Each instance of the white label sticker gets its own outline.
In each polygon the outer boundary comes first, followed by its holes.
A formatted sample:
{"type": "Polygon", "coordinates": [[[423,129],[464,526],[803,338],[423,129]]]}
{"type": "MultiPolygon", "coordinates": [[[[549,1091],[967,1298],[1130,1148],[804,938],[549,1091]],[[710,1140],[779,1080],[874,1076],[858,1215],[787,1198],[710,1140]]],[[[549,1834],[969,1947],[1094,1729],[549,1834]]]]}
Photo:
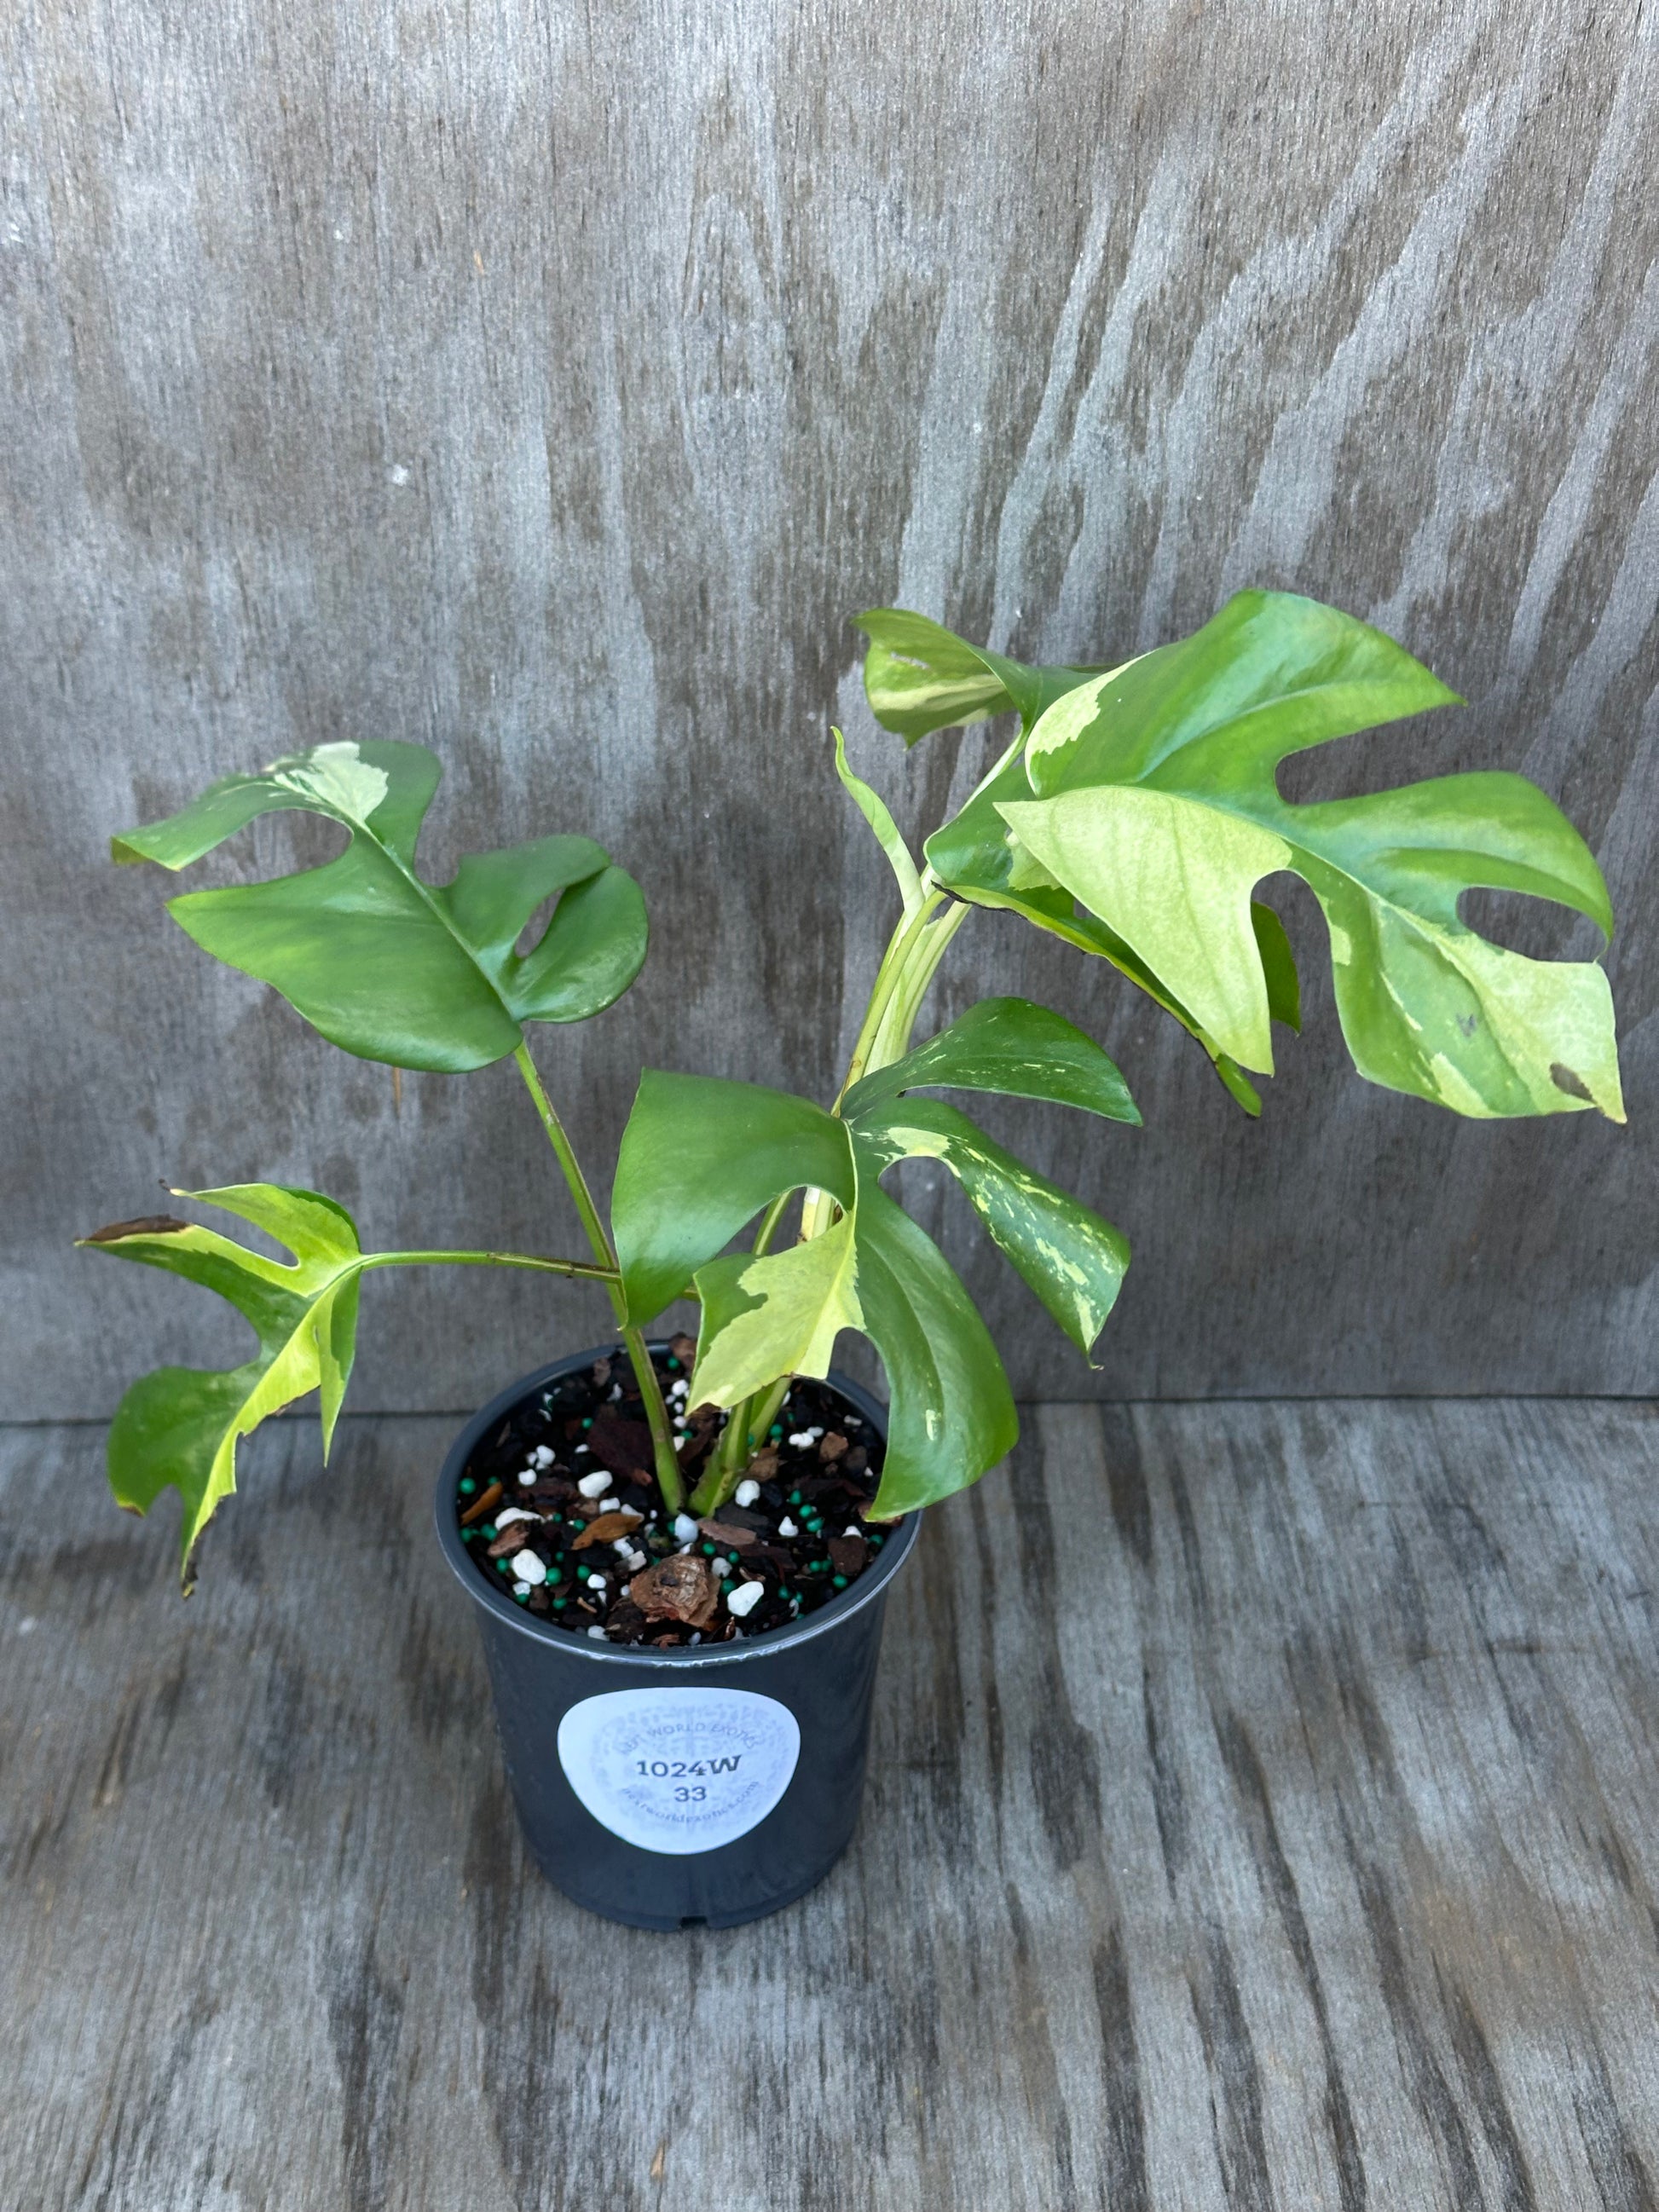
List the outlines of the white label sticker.
{"type": "Polygon", "coordinates": [[[580,1802],[606,1829],[641,1849],[678,1856],[712,1850],[738,1838],[762,1821],[781,1798],[795,1770],[799,1749],[799,1727],[787,1707],[763,1695],[736,1689],[689,1686],[672,1688],[627,1690],[595,1695],[568,1709],[558,1727],[557,1748],[561,1765],[580,1802]]]}

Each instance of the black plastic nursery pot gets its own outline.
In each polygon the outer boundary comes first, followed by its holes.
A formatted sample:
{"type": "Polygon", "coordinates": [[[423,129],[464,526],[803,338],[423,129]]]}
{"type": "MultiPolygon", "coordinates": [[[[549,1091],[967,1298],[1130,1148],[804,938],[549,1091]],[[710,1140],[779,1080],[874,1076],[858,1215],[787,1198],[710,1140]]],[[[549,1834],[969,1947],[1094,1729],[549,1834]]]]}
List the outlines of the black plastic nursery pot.
{"type": "MultiPolygon", "coordinates": [[[[861,1802],[872,1705],[888,1589],[915,1545],[920,1516],[898,1522],[879,1554],[837,1598],[792,1625],[711,1649],[645,1649],[594,1643],[531,1615],[480,1574],[459,1536],[457,1487],[482,1439],[526,1400],[617,1351],[611,1345],[562,1359],[511,1385],[474,1416],[447,1453],[438,1482],[434,1517],[444,1555],[477,1608],[507,1771],[526,1843],[546,1877],[576,1904],[612,1920],[657,1930],[739,1925],[792,1903],[826,1875],[851,1838],[861,1802]]],[[[886,1409],[848,1378],[833,1372],[827,1380],[884,1437],[886,1409]]]]}

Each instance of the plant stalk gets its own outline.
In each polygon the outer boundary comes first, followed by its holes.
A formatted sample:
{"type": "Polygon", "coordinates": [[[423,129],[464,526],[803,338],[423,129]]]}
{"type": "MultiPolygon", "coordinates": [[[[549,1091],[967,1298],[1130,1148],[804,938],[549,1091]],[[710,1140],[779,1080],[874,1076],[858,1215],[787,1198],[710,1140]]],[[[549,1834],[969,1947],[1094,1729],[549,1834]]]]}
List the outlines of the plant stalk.
{"type": "Polygon", "coordinates": [[[795,1378],[787,1374],[732,1410],[717,1449],[692,1496],[689,1510],[697,1518],[714,1514],[731,1498],[757,1449],[762,1448],[795,1378]],[[740,1436],[743,1443],[726,1450],[727,1439],[740,1436]]]}
{"type": "MultiPolygon", "coordinates": [[[[748,1462],[750,1433],[754,1425],[756,1397],[744,1398],[729,1411],[727,1422],[714,1448],[703,1476],[692,1495],[691,1510],[699,1516],[711,1512],[729,1497],[748,1462]]],[[[766,1253],[793,1194],[786,1192],[773,1201],[763,1214],[752,1249],[757,1256],[766,1253]]],[[[772,1415],[769,1413],[763,1426],[769,1426],[772,1415]]]]}
{"type": "MultiPolygon", "coordinates": [[[[841,1089],[830,1111],[838,1115],[848,1091],[863,1075],[898,1058],[908,1050],[914,1025],[944,953],[970,910],[964,902],[951,902],[926,869],[921,878],[925,896],[921,906],[897,923],[882,958],[841,1089]]],[[[694,1491],[690,1510],[699,1517],[714,1512],[729,1498],[755,1450],[763,1443],[795,1378],[788,1375],[733,1407],[702,1479],[694,1491]]],[[[831,1226],[840,1208],[830,1193],[814,1188],[805,1194],[799,1242],[807,1242],[831,1226]]],[[[775,1201],[764,1217],[753,1249],[758,1254],[766,1251],[787,1198],[775,1201]]]]}
{"type": "Polygon", "coordinates": [[[838,1113],[848,1091],[864,1074],[890,1000],[908,955],[947,895],[933,886],[930,870],[922,878],[928,894],[914,914],[902,917],[890,938],[872,985],[866,1012],[848,1062],[847,1073],[831,1111],[838,1113]]]}
{"type": "Polygon", "coordinates": [[[562,1170],[604,1279],[639,1389],[652,1439],[655,1473],[665,1505],[670,1514],[678,1514],[684,1508],[684,1489],[662,1389],[641,1329],[629,1322],[617,1255],[568,1135],[538,1077],[526,1044],[521,1042],[514,1055],[562,1170]]]}

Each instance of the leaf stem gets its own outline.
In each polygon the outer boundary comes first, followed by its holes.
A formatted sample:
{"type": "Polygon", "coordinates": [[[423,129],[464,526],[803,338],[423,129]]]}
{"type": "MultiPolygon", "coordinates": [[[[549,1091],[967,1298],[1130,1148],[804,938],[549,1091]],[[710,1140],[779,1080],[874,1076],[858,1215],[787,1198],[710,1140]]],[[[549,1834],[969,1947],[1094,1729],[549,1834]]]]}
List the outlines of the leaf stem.
{"type": "MultiPolygon", "coordinates": [[[[741,1400],[731,1409],[726,1424],[711,1456],[708,1468],[693,1495],[693,1504],[701,1512],[709,1511],[730,1494],[749,1459],[750,1432],[755,1420],[755,1396],[741,1400]]],[[[786,1191],[771,1202],[763,1217],[751,1249],[757,1256],[766,1253],[793,1193],[786,1191]]],[[[769,1427],[770,1413],[762,1425],[769,1427]]]]}
{"type": "MultiPolygon", "coordinates": [[[[562,1123],[540,1080],[526,1045],[522,1041],[514,1055],[574,1200],[584,1230],[597,1260],[614,1274],[617,1273],[617,1255],[562,1123]]],[[[617,1308],[619,1320],[626,1310],[620,1304],[617,1308]]]]}
{"type": "Polygon", "coordinates": [[[890,1001],[910,951],[947,895],[934,887],[930,872],[922,878],[927,895],[914,912],[902,916],[895,928],[881,961],[842,1086],[831,1111],[837,1112],[848,1090],[864,1073],[890,1001]]]}
{"type": "Polygon", "coordinates": [[[464,1251],[423,1249],[363,1255],[362,1269],[401,1265],[449,1264],[510,1267],[556,1273],[562,1277],[610,1282],[618,1279],[616,1269],[574,1261],[489,1250],[464,1251]]]}
{"type": "Polygon", "coordinates": [[[522,1041],[514,1055],[560,1166],[599,1267],[594,1271],[604,1279],[639,1389],[652,1439],[655,1473],[665,1508],[672,1515],[684,1509],[684,1489],[661,1387],[641,1329],[629,1322],[617,1255],[565,1129],[538,1076],[526,1045],[522,1041]]]}

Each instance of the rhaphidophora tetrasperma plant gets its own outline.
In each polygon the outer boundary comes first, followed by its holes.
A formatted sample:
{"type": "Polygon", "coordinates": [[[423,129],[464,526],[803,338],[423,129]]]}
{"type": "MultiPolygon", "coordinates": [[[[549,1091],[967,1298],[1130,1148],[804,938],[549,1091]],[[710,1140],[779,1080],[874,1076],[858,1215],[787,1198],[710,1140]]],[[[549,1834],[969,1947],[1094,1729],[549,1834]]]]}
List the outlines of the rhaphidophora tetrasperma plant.
{"type": "Polygon", "coordinates": [[[426,749],[403,742],[331,743],[217,784],[178,815],[115,840],[115,858],[184,867],[264,812],[306,809],[349,831],[337,860],[274,881],[199,891],[171,901],[171,914],[206,951],[276,988],[325,1036],[353,1054],[407,1069],[459,1073],[514,1056],[571,1193],[592,1256],[580,1261],[489,1251],[364,1253],[347,1211],[321,1194],[260,1183],[188,1194],[251,1221],[292,1250],[289,1264],[171,1217],[113,1225],[88,1242],[214,1289],[253,1325],[258,1353],[228,1373],[163,1368],[128,1390],[110,1434],[114,1494],[142,1511],[168,1486],[181,1492],[185,1575],[203,1527],[234,1485],[237,1438],[317,1388],[326,1451],[352,1364],[360,1277],[374,1267],[444,1261],[588,1277],[605,1288],[639,1382],[666,1509],[685,1504],[675,1433],[641,1331],[671,1300],[692,1294],[702,1309],[690,1403],[729,1410],[690,1504],[705,1515],[729,1497],[796,1375],[823,1376],[841,1329],[865,1333],[884,1362],[892,1402],[878,1516],[927,1504],[973,1481],[1013,1443],[1017,1417],[996,1350],[956,1273],[880,1184],[902,1158],[942,1161],[1015,1268],[1085,1356],[1115,1304],[1129,1257],[1121,1233],[1003,1150],[936,1091],[988,1091],[1060,1103],[1126,1124],[1140,1119],[1115,1065],[1071,1022],[1019,998],[988,999],[917,1047],[911,1034],[942,954],[974,907],[1006,908],[1117,968],[1193,1035],[1247,1113],[1261,1108],[1247,1071],[1272,1073],[1271,1023],[1298,1026],[1298,977],[1281,921],[1255,889],[1286,870],[1310,886],[1328,924],[1338,1017],[1361,1075],[1474,1117],[1597,1109],[1623,1121],[1610,990],[1598,963],[1534,960],[1488,941],[1459,919],[1461,894],[1489,886],[1559,902],[1612,932],[1605,883],[1584,842],[1542,792],[1515,774],[1469,773],[1324,804],[1287,804],[1274,777],[1290,754],[1456,699],[1388,636],[1302,597],[1244,592],[1194,635],[1111,669],[1024,665],[900,610],[866,614],[866,691],[878,720],[911,745],[939,730],[1012,714],[1019,730],[962,810],[927,839],[919,868],[881,798],[851,771],[836,732],[836,766],[890,860],[902,902],[838,1097],[828,1106],[757,1085],[647,1071],[623,1134],[608,1230],[526,1044],[526,1024],[581,1020],[617,1000],[644,961],[647,923],[638,886],[587,838],[559,835],[465,860],[446,887],[420,877],[416,844],[441,771],[426,749]],[[556,893],[558,904],[532,951],[514,950],[532,916],[556,893]],[[721,1256],[758,1216],[748,1250],[721,1256]],[[799,1233],[779,1242],[798,1193],[799,1233]]]}

